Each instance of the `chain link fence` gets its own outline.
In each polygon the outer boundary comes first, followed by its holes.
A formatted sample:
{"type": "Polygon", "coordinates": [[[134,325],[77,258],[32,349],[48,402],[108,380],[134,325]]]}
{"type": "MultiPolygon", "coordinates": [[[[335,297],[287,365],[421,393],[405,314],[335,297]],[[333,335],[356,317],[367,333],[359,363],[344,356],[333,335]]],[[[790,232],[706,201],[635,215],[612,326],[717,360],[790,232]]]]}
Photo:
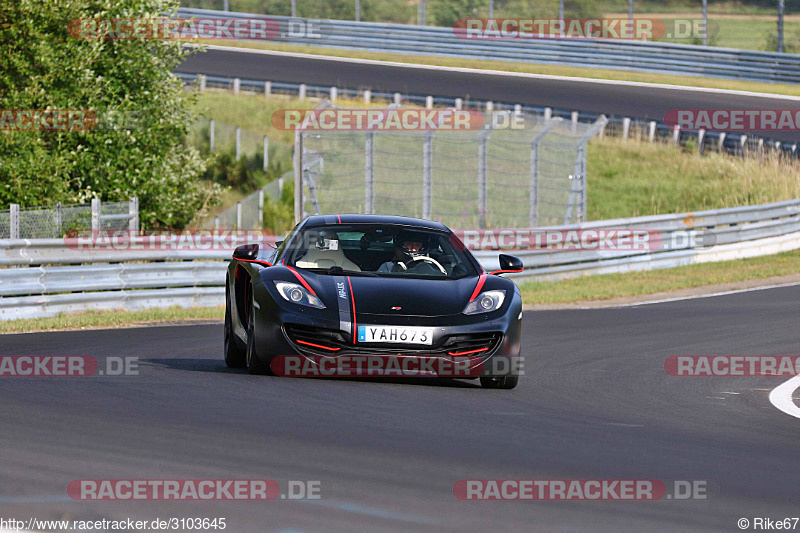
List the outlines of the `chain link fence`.
{"type": "Polygon", "coordinates": [[[586,220],[586,143],[604,127],[607,121],[602,117],[592,124],[565,121],[561,119],[515,113],[515,128],[487,127],[498,122],[507,124],[511,112],[504,111],[506,118],[498,120],[498,113],[487,114],[482,129],[465,131],[304,131],[297,133],[295,152],[302,154],[302,189],[296,189],[297,220],[309,214],[354,213],[403,215],[440,221],[455,228],[523,227],[574,223],[586,220]]]}
{"type": "Polygon", "coordinates": [[[196,147],[203,153],[231,153],[236,160],[247,158],[257,162],[264,172],[268,171],[270,161],[277,161],[291,158],[291,145],[274,141],[270,142],[267,136],[235,126],[204,117],[200,117],[192,123],[187,140],[191,145],[196,147]]]}
{"type": "Polygon", "coordinates": [[[0,211],[0,239],[46,239],[61,238],[72,232],[80,230],[137,230],[139,226],[138,215],[138,199],[134,198],[124,202],[103,202],[94,199],[91,204],[64,204],[58,203],[54,206],[40,207],[22,207],[13,203],[8,210],[0,211]]]}
{"type": "Polygon", "coordinates": [[[293,179],[293,172],[289,172],[270,182],[266,185],[235,204],[218,213],[214,218],[203,224],[207,226],[212,225],[216,229],[261,229],[263,225],[263,207],[265,198],[269,198],[275,201],[279,201],[283,191],[283,185],[289,180],[293,179]]]}

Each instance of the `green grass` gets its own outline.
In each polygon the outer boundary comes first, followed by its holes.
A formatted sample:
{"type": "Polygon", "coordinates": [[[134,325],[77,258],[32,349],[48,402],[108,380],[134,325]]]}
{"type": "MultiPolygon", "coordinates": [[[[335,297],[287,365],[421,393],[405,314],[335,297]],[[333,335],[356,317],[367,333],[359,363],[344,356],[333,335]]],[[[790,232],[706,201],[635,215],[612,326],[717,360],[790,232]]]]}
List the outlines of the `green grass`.
{"type": "Polygon", "coordinates": [[[781,276],[797,275],[800,271],[800,250],[775,255],[736,260],[702,264],[652,271],[590,276],[555,282],[528,282],[520,285],[524,305],[571,303],[585,301],[600,301],[619,298],[648,295],[676,290],[697,288],[711,285],[735,283],[781,276]]]}
{"type": "Polygon", "coordinates": [[[173,307],[166,309],[153,309],[138,311],[99,311],[57,316],[57,317],[0,321],[0,333],[25,332],[74,329],[95,329],[125,327],[141,325],[149,325],[170,324],[194,321],[222,321],[224,317],[224,306],[210,308],[194,308],[186,309],[178,307],[173,307]]]}
{"type": "Polygon", "coordinates": [[[745,158],[710,152],[702,157],[670,145],[618,139],[608,137],[590,141],[588,153],[588,219],[595,220],[683,212],[758,204],[791,199],[800,197],[800,168],[795,161],[781,157],[773,153],[755,154],[745,158]]]}

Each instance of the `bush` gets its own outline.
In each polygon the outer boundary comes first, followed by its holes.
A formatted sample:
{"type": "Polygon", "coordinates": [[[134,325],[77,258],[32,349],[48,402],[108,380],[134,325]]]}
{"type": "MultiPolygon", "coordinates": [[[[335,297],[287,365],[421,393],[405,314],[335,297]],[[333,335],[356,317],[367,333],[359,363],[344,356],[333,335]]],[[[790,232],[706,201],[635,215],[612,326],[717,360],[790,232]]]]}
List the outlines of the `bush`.
{"type": "Polygon", "coordinates": [[[180,42],[155,40],[84,40],[69,36],[68,22],[81,18],[162,17],[176,9],[178,3],[165,0],[65,0],[58,2],[19,0],[0,4],[0,109],[89,109],[102,119],[116,113],[133,121],[105,122],[105,126],[81,131],[0,131],[0,209],[11,203],[26,205],[85,202],[94,197],[117,202],[138,195],[142,226],[185,228],[203,205],[216,202],[222,188],[199,180],[206,163],[197,150],[185,145],[189,122],[188,112],[193,98],[170,72],[188,54],[180,42]]]}
{"type": "Polygon", "coordinates": [[[277,201],[265,196],[264,200],[263,217],[263,227],[272,231],[277,235],[287,233],[294,225],[294,181],[284,182],[281,198],[277,201]]]}

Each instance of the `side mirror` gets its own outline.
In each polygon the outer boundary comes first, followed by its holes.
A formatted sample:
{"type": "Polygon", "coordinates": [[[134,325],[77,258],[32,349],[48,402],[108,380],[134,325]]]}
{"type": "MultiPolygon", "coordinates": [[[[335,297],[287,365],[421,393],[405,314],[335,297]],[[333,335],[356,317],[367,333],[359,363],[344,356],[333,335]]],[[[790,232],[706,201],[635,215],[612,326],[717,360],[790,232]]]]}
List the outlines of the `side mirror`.
{"type": "Polygon", "coordinates": [[[522,261],[517,257],[504,254],[499,255],[500,270],[492,272],[490,274],[499,274],[507,272],[519,272],[523,271],[524,267],[522,261]]]}
{"type": "Polygon", "coordinates": [[[233,259],[250,260],[255,260],[258,255],[259,251],[259,244],[246,244],[237,247],[233,253],[233,259]]]}

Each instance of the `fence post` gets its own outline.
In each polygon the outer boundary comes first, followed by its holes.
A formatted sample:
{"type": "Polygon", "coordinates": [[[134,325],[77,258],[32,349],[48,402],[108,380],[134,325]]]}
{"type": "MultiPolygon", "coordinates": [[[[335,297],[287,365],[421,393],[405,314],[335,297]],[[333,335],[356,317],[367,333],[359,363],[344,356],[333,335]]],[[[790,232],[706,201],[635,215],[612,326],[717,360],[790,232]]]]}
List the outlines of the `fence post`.
{"type": "Polygon", "coordinates": [[[489,130],[480,135],[478,161],[478,221],[479,229],[484,229],[486,225],[487,197],[487,176],[488,170],[487,166],[488,156],[487,150],[488,140],[488,134],[489,130]]]}
{"type": "Polygon", "coordinates": [[[677,146],[680,142],[680,125],[676,124],[674,127],[673,132],[673,144],[677,146]]]}
{"type": "Polygon", "coordinates": [[[648,139],[650,143],[653,143],[655,139],[656,125],[657,127],[656,121],[650,121],[649,126],[648,139]]]}
{"type": "Polygon", "coordinates": [[[719,137],[718,145],[718,149],[721,153],[724,147],[724,142],[726,138],[726,133],[722,132],[719,137]]]}
{"type": "Polygon", "coordinates": [[[238,78],[234,78],[233,83],[233,90],[234,94],[238,94],[240,93],[241,79],[237,77],[238,78]]]}
{"type": "Polygon", "coordinates": [[[433,107],[434,100],[433,96],[429,96],[426,96],[426,109],[432,109],[433,107]]]}
{"type": "Polygon", "coordinates": [[[397,92],[395,93],[394,94],[394,104],[399,106],[400,105],[402,104],[402,97],[401,93],[397,92]]]}
{"type": "Polygon", "coordinates": [[[631,119],[627,117],[623,117],[623,140],[628,140],[630,129],[631,119]]]}
{"type": "Polygon", "coordinates": [[[264,192],[263,188],[258,191],[258,227],[259,229],[263,228],[263,218],[264,196],[264,192]]]}
{"type": "Polygon", "coordinates": [[[368,105],[371,103],[371,90],[367,89],[365,89],[363,95],[364,103],[368,105]]]}
{"type": "Polygon", "coordinates": [[[57,236],[63,236],[62,229],[62,205],[61,201],[58,201],[56,207],[55,222],[56,228],[56,232],[57,236]]]}
{"type": "Polygon", "coordinates": [[[545,121],[548,121],[552,119],[552,108],[548,107],[544,109],[544,117],[545,121]]]}
{"type": "Polygon", "coordinates": [[[138,231],[139,227],[139,216],[138,201],[138,197],[133,197],[129,199],[129,214],[131,218],[129,220],[129,226],[128,228],[130,232],[134,232],[138,231]]]}
{"type": "Polygon", "coordinates": [[[241,128],[237,127],[235,131],[235,159],[238,161],[241,157],[241,128]]]}
{"type": "Polygon", "coordinates": [[[463,99],[461,98],[456,98],[455,101],[455,109],[459,109],[459,110],[463,108],[463,99]]]}
{"type": "Polygon", "coordinates": [[[338,91],[336,87],[330,87],[329,98],[331,102],[331,103],[335,103],[337,99],[338,95],[338,91]]]}
{"type": "Polygon", "coordinates": [[[374,208],[374,137],[375,133],[370,131],[365,134],[365,214],[373,214],[374,208]]]}
{"type": "Polygon", "coordinates": [[[494,108],[494,103],[491,101],[487,101],[485,105],[485,109],[487,113],[489,113],[493,112],[494,108]]]}
{"type": "Polygon", "coordinates": [[[219,216],[215,216],[214,219],[214,228],[215,230],[219,230],[220,225],[220,221],[219,216]]]}
{"type": "Polygon", "coordinates": [[[530,179],[529,202],[529,227],[536,227],[538,223],[538,206],[539,184],[539,155],[538,153],[539,139],[535,138],[531,143],[530,166],[530,179]]]}
{"type": "Polygon", "coordinates": [[[210,145],[210,150],[212,153],[215,149],[215,120],[211,118],[210,123],[209,139],[210,145]]]}
{"type": "Polygon", "coordinates": [[[577,111],[573,111],[571,115],[571,121],[572,133],[573,135],[577,134],[577,128],[579,117],[579,112],[577,111]]]}
{"type": "Polygon", "coordinates": [[[199,74],[198,77],[199,90],[201,91],[205,91],[207,82],[206,75],[204,74],[199,74]]]}
{"type": "Polygon", "coordinates": [[[10,204],[10,229],[9,231],[11,239],[20,239],[20,229],[19,225],[20,213],[20,208],[19,204],[10,204]]]}
{"type": "Polygon", "coordinates": [[[538,223],[538,207],[539,185],[539,146],[541,142],[553,128],[563,121],[561,118],[552,119],[544,124],[543,128],[534,135],[531,140],[530,165],[529,207],[529,225],[534,228],[538,223]]]}
{"type": "Polygon", "coordinates": [[[265,81],[264,84],[264,88],[265,96],[271,96],[272,92],[272,82],[270,81],[265,81]]]}
{"type": "Polygon", "coordinates": [[[431,220],[432,202],[432,132],[428,131],[424,133],[423,146],[423,195],[422,218],[431,220]]]}
{"type": "Polygon", "coordinates": [[[269,154],[268,150],[269,146],[269,138],[265,135],[263,138],[263,171],[266,173],[268,169],[269,158],[269,154]]]}
{"type": "Polygon", "coordinates": [[[300,84],[299,87],[298,93],[298,97],[300,100],[304,100],[306,98],[307,86],[306,84],[300,84]]]}
{"type": "Polygon", "coordinates": [[[522,114],[522,108],[521,104],[515,104],[514,107],[514,113],[517,117],[518,116],[522,114]]]}
{"type": "Polygon", "coordinates": [[[241,202],[237,202],[236,207],[236,230],[241,230],[242,228],[242,207],[241,202]]]}
{"type": "Polygon", "coordinates": [[[698,153],[699,155],[703,155],[704,149],[704,140],[706,132],[706,130],[702,128],[698,130],[698,153]]]}
{"type": "Polygon", "coordinates": [[[96,233],[100,228],[101,201],[101,200],[97,198],[93,198],[91,202],[91,228],[92,232],[96,235],[96,233]]]}
{"type": "Polygon", "coordinates": [[[294,156],[294,219],[295,223],[299,223],[302,219],[303,207],[303,160],[302,156],[303,148],[302,133],[299,129],[295,131],[294,156]]]}
{"type": "Polygon", "coordinates": [[[580,187],[579,204],[579,223],[585,222],[587,217],[587,152],[586,142],[585,142],[580,145],[578,153],[579,175],[575,177],[578,181],[580,187]]]}

